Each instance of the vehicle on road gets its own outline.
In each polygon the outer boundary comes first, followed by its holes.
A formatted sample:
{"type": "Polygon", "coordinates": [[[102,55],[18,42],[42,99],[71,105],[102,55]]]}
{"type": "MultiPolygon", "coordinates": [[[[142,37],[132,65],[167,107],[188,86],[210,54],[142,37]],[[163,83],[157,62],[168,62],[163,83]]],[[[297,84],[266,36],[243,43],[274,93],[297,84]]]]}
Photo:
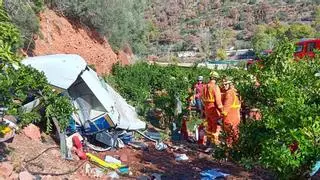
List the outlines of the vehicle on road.
{"type": "MultiPolygon", "coordinates": [[[[296,43],[295,46],[294,58],[298,61],[306,57],[313,58],[315,57],[315,50],[320,50],[320,40],[319,38],[317,39],[312,39],[302,40],[296,43]]],[[[257,57],[254,59],[247,61],[247,67],[254,64],[254,63],[258,63],[262,61],[262,59],[261,57],[270,55],[272,52],[272,50],[266,50],[262,52],[261,53],[260,57],[257,57]]]]}

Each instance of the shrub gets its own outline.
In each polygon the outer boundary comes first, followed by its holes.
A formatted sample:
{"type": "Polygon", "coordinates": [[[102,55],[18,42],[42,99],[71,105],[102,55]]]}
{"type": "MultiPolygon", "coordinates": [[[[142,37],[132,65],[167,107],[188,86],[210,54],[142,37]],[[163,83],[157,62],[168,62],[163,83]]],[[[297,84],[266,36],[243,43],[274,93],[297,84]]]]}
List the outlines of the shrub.
{"type": "Polygon", "coordinates": [[[239,161],[257,163],[275,172],[279,179],[296,179],[311,168],[314,162],[320,158],[319,153],[320,142],[316,137],[320,137],[320,118],[318,112],[320,108],[318,91],[320,86],[320,80],[313,75],[320,70],[320,65],[316,63],[318,59],[306,61],[293,62],[294,45],[284,39],[277,44],[272,54],[263,60],[263,68],[251,69],[250,73],[255,75],[261,84],[260,88],[255,88],[247,76],[241,75],[237,75],[240,86],[237,85],[239,92],[247,105],[250,107],[257,107],[261,109],[263,119],[260,121],[250,121],[241,125],[240,132],[240,140],[233,150],[228,150],[232,155],[233,159],[239,161]],[[296,143],[298,147],[297,151],[292,151],[291,146],[296,143]]]}
{"type": "Polygon", "coordinates": [[[225,50],[220,48],[219,48],[216,53],[216,58],[219,60],[223,60],[227,59],[227,55],[225,50]]]}
{"type": "Polygon", "coordinates": [[[317,5],[319,5],[320,4],[320,0],[312,0],[313,3],[317,5]]]}
{"type": "Polygon", "coordinates": [[[243,32],[239,32],[236,37],[238,41],[239,40],[244,40],[245,38],[245,33],[243,32]]]}
{"type": "Polygon", "coordinates": [[[82,1],[78,0],[53,0],[53,4],[56,8],[59,11],[71,18],[75,18],[79,20],[83,23],[99,32],[101,36],[106,36],[109,42],[114,50],[118,50],[122,48],[125,44],[129,43],[132,47],[135,53],[142,53],[146,50],[147,40],[147,31],[146,22],[144,18],[144,12],[146,5],[146,0],[135,0],[137,1],[129,0],[117,0],[119,1],[111,0],[86,0],[82,1]]]}
{"type": "MultiPolygon", "coordinates": [[[[147,98],[153,98],[154,100],[155,107],[162,109],[166,115],[166,120],[165,127],[169,127],[170,123],[176,119],[175,114],[176,96],[183,102],[183,109],[186,108],[186,99],[188,95],[187,89],[192,86],[195,79],[199,74],[208,75],[210,70],[209,69],[187,68],[178,67],[173,65],[171,66],[163,67],[156,65],[149,65],[146,63],[141,62],[128,66],[120,66],[120,64],[114,65],[111,76],[107,77],[108,82],[113,82],[114,86],[130,103],[134,105],[139,109],[147,109],[145,102],[147,98]],[[156,91],[160,91],[167,92],[161,96],[157,95],[156,91]]],[[[145,111],[141,111],[140,115],[146,116],[147,115],[145,111]]]]}
{"type": "Polygon", "coordinates": [[[285,2],[289,4],[293,4],[296,3],[296,0],[286,0],[285,2]]]}
{"type": "Polygon", "coordinates": [[[284,38],[288,38],[290,40],[295,40],[293,41],[303,38],[311,38],[315,36],[316,36],[316,30],[309,25],[305,24],[295,23],[296,24],[286,25],[266,26],[268,25],[262,26],[258,26],[256,31],[252,39],[252,43],[253,47],[257,52],[261,52],[262,50],[271,49],[273,48],[276,43],[280,40],[284,38]]]}
{"type": "Polygon", "coordinates": [[[290,26],[286,32],[286,36],[291,39],[298,39],[312,37],[316,34],[316,30],[309,25],[297,23],[295,23],[291,25],[290,26]]]}
{"type": "Polygon", "coordinates": [[[237,30],[244,30],[245,28],[245,22],[242,21],[234,25],[234,29],[237,30]]]}
{"type": "Polygon", "coordinates": [[[252,48],[251,42],[249,41],[238,40],[240,41],[236,41],[235,44],[236,49],[248,49],[252,48]]]}
{"type": "Polygon", "coordinates": [[[285,21],[286,20],[288,16],[286,12],[282,11],[281,11],[277,13],[276,16],[280,21],[285,21]]]}
{"type": "MultiPolygon", "coordinates": [[[[39,27],[40,27],[38,18],[36,14],[40,12],[42,10],[43,2],[44,1],[38,0],[33,1],[21,0],[5,0],[4,5],[5,3],[5,8],[13,23],[16,27],[20,30],[25,48],[27,48],[31,45],[33,45],[33,36],[39,32],[39,27]]],[[[31,49],[29,50],[32,50],[32,46],[31,49]]]]}
{"type": "Polygon", "coordinates": [[[30,67],[25,66],[20,63],[21,56],[18,55],[17,52],[21,44],[21,37],[19,32],[11,22],[4,9],[3,5],[0,3],[0,31],[2,32],[0,35],[0,63],[1,61],[0,70],[0,105],[8,108],[8,114],[16,116],[23,126],[32,122],[39,122],[41,119],[40,113],[35,110],[28,112],[21,111],[22,105],[28,101],[28,98],[39,98],[46,109],[45,118],[46,116],[47,131],[51,131],[51,124],[50,117],[56,117],[63,131],[66,128],[73,109],[69,101],[66,97],[62,97],[55,93],[52,88],[48,83],[43,73],[41,73],[30,67]]]}
{"type": "Polygon", "coordinates": [[[33,9],[36,14],[40,13],[44,8],[45,6],[44,0],[32,0],[32,4],[31,4],[33,9]]]}
{"type": "Polygon", "coordinates": [[[199,26],[201,22],[201,20],[196,18],[189,20],[186,22],[188,25],[199,26]]]}
{"type": "Polygon", "coordinates": [[[248,4],[252,5],[257,3],[257,0],[249,0],[248,4]]]}

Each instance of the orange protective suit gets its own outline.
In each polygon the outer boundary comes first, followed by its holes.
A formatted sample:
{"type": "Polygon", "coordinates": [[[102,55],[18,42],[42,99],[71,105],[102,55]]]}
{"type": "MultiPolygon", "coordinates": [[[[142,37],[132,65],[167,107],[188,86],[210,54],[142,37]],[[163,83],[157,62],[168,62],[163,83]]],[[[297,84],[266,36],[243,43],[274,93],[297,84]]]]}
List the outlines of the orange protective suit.
{"type": "Polygon", "coordinates": [[[223,107],[221,99],[221,94],[220,89],[215,83],[215,81],[210,81],[209,83],[204,86],[203,91],[202,98],[204,105],[205,114],[206,120],[206,133],[208,141],[212,141],[210,142],[216,144],[219,142],[218,139],[218,135],[220,130],[218,127],[218,122],[217,122],[221,117],[220,111],[221,112],[223,107]]]}
{"type": "Polygon", "coordinates": [[[224,96],[223,99],[223,104],[224,112],[223,110],[224,118],[224,122],[223,129],[227,134],[226,142],[228,146],[232,146],[232,144],[238,140],[239,134],[240,114],[240,107],[241,107],[239,99],[237,95],[236,88],[235,90],[232,86],[230,89],[226,91],[224,96]]]}

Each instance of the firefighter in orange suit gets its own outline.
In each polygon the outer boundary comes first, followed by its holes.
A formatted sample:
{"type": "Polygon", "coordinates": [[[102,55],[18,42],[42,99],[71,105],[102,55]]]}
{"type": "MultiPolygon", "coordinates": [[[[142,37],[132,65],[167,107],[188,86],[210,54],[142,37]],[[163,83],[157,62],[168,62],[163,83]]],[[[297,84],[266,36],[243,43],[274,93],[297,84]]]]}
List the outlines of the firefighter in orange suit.
{"type": "Polygon", "coordinates": [[[210,73],[210,81],[206,84],[203,86],[202,100],[204,104],[205,113],[206,121],[206,129],[207,141],[210,146],[211,142],[212,144],[216,144],[219,142],[218,139],[218,134],[220,130],[218,127],[218,121],[221,117],[221,113],[223,109],[223,106],[221,100],[221,94],[219,86],[216,84],[216,80],[219,76],[220,75],[216,72],[214,71],[210,73]]]}
{"type": "Polygon", "coordinates": [[[232,82],[231,78],[226,77],[228,78],[223,79],[223,86],[225,91],[225,95],[223,97],[223,110],[222,114],[224,118],[223,119],[223,129],[227,135],[226,140],[227,145],[231,148],[232,144],[238,140],[239,133],[240,115],[240,103],[239,99],[237,95],[237,91],[232,84],[232,82]]]}

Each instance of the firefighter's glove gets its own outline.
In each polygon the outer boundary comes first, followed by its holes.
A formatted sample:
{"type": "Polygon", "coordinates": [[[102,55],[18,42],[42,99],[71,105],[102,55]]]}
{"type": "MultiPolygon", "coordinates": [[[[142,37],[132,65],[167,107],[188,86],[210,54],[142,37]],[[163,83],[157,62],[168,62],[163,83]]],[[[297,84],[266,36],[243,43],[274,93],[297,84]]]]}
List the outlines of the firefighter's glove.
{"type": "Polygon", "coordinates": [[[223,111],[221,114],[225,117],[227,116],[227,112],[223,111]]]}

